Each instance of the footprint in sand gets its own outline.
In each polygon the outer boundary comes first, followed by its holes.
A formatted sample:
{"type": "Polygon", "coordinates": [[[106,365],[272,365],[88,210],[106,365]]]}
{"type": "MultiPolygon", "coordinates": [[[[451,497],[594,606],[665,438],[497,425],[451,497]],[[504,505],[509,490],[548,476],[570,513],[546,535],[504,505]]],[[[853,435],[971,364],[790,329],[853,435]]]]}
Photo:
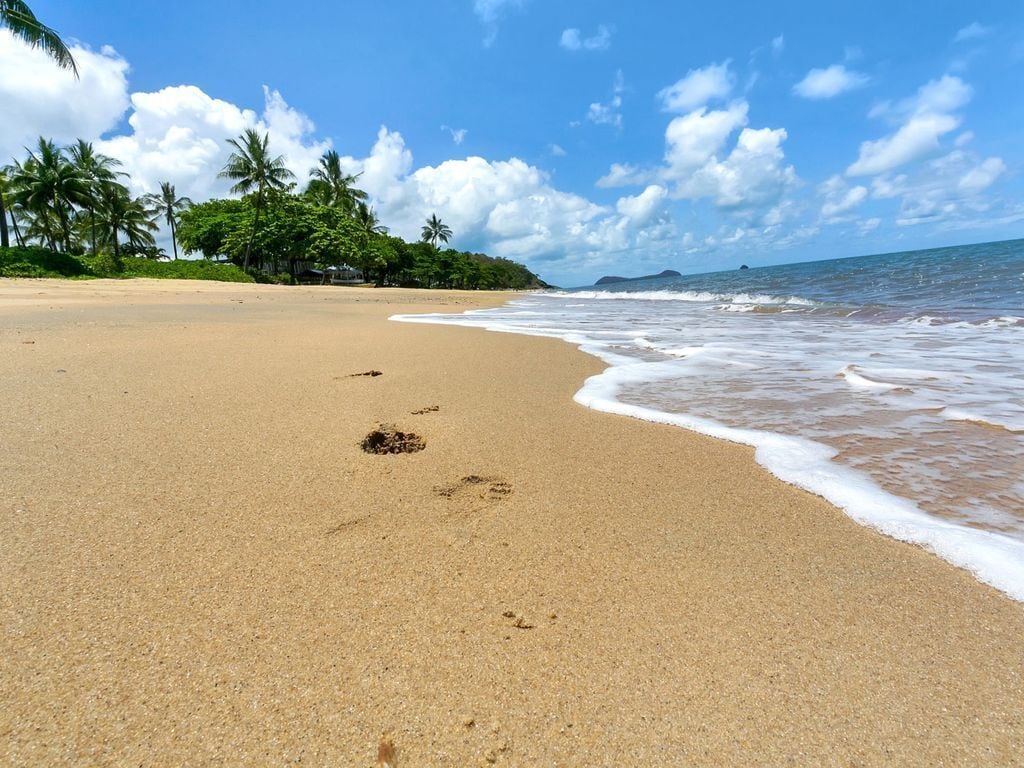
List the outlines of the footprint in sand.
{"type": "Polygon", "coordinates": [[[472,511],[478,511],[484,508],[498,503],[512,494],[513,488],[511,483],[499,477],[489,477],[474,475],[468,475],[453,483],[435,487],[433,492],[437,495],[463,505],[473,507],[472,511]]]}

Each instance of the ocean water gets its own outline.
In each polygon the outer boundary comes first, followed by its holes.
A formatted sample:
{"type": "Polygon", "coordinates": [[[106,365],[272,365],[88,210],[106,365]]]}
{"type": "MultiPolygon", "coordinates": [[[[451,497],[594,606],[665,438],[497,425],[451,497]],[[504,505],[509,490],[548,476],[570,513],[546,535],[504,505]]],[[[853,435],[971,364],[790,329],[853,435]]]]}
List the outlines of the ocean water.
{"type": "Polygon", "coordinates": [[[781,479],[824,496],[854,519],[899,539],[920,544],[1018,600],[1024,601],[1024,240],[649,280],[585,289],[528,294],[499,309],[456,314],[395,317],[410,322],[440,322],[564,339],[601,358],[610,367],[582,384],[575,400],[591,408],[671,424],[756,447],[757,460],[781,479]]]}

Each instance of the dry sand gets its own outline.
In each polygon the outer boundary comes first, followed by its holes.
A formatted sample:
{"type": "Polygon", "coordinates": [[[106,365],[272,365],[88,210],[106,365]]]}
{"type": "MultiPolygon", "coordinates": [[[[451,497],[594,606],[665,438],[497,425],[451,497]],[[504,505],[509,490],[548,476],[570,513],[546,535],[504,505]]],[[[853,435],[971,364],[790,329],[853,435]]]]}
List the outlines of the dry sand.
{"type": "Polygon", "coordinates": [[[0,281],[0,502],[0,761],[7,765],[373,765],[382,733],[394,740],[399,766],[534,765],[1020,765],[1024,760],[1024,608],[928,553],[860,528],[821,499],[778,482],[754,463],[751,450],[679,430],[588,411],[570,401],[574,390],[602,364],[557,341],[386,321],[392,312],[455,311],[505,298],[476,294],[131,281],[0,281]],[[358,443],[380,421],[423,436],[426,450],[406,455],[366,455],[358,443]],[[375,368],[381,377],[349,377],[375,368]]]}

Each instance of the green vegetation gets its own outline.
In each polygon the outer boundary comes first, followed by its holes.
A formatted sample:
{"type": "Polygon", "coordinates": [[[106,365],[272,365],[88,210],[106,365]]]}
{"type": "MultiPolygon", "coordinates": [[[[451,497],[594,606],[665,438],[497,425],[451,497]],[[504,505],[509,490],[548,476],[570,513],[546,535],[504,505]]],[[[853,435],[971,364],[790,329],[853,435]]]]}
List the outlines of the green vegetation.
{"type": "Polygon", "coordinates": [[[0,170],[0,276],[129,277],[162,277],[279,282],[325,282],[331,270],[347,265],[361,272],[364,280],[383,285],[472,289],[522,289],[545,286],[527,267],[510,261],[444,247],[454,234],[435,213],[425,221],[421,241],[411,243],[388,234],[353,175],[346,172],[338,153],[332,150],[324,153],[301,192],[281,157],[269,153],[269,136],[250,129],[228,143],[234,149],[219,176],[234,182],[231,191],[242,197],[194,203],[165,181],[158,192],[134,198],[118,161],[99,153],[82,139],[66,149],[42,137],[25,157],[0,170]],[[169,228],[174,261],[168,263],[154,236],[160,222],[169,228]],[[207,261],[178,260],[179,244],[186,254],[201,254],[207,261]],[[15,247],[10,249],[8,217],[15,247]]]}
{"type": "Polygon", "coordinates": [[[123,278],[138,277],[176,279],[209,280],[228,282],[255,282],[253,277],[234,265],[226,264],[216,264],[205,261],[176,261],[168,262],[139,258],[122,259],[119,264],[108,254],[102,253],[94,257],[82,255],[76,256],[38,247],[0,248],[0,277],[51,278],[123,278]]]}

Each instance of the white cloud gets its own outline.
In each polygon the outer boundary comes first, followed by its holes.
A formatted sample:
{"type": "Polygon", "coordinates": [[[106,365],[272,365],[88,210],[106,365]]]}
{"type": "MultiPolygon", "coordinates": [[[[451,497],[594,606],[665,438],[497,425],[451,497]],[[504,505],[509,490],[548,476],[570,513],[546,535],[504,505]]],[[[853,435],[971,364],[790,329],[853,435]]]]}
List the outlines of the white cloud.
{"type": "Polygon", "coordinates": [[[616,74],[613,86],[611,99],[607,102],[594,102],[589,105],[587,116],[589,121],[599,125],[611,125],[617,128],[621,128],[623,120],[621,110],[623,101],[622,94],[625,90],[625,84],[623,74],[620,69],[616,74]]]}
{"type": "Polygon", "coordinates": [[[665,133],[666,147],[665,156],[667,177],[674,180],[682,180],[710,161],[723,147],[730,134],[747,123],[748,104],[741,101],[731,105],[725,110],[709,111],[703,107],[683,116],[674,118],[669,124],[665,133]]]}
{"type": "Polygon", "coordinates": [[[858,227],[861,234],[866,234],[873,231],[878,228],[881,223],[881,218],[873,217],[864,220],[859,223],[858,227]]]}
{"type": "Polygon", "coordinates": [[[41,134],[60,143],[68,143],[79,137],[92,139],[115,127],[129,105],[127,76],[130,66],[114,49],[105,46],[98,53],[77,45],[71,48],[81,77],[77,82],[71,72],[60,69],[42,51],[28,46],[5,29],[0,29],[0,103],[3,113],[0,123],[0,165],[6,164],[13,157],[22,158],[26,145],[33,145],[41,134]]]}
{"type": "Polygon", "coordinates": [[[640,226],[646,224],[662,209],[668,194],[668,190],[659,185],[651,185],[638,195],[630,197],[621,197],[615,205],[618,212],[630,220],[632,224],[640,226]]]}
{"type": "Polygon", "coordinates": [[[554,157],[565,157],[567,154],[566,150],[557,143],[553,143],[549,145],[549,153],[554,157]]]}
{"type": "Polygon", "coordinates": [[[450,134],[454,144],[461,145],[469,131],[464,128],[458,129],[454,129],[446,125],[442,125],[441,130],[449,133],[450,134]]]}
{"type": "Polygon", "coordinates": [[[900,198],[900,208],[896,223],[901,226],[935,223],[948,227],[970,226],[980,215],[991,216],[992,202],[981,194],[994,184],[1007,170],[1002,158],[990,157],[982,160],[976,155],[962,149],[955,149],[949,153],[924,163],[912,173],[879,176],[872,181],[872,196],[879,199],[900,198]]]}
{"type": "Polygon", "coordinates": [[[868,198],[868,189],[860,185],[848,188],[841,176],[835,175],[819,186],[819,192],[825,200],[821,210],[821,217],[830,223],[845,219],[844,215],[861,205],[868,198]]]}
{"type": "Polygon", "coordinates": [[[196,86],[172,86],[153,93],[134,93],[131,98],[132,111],[128,121],[129,133],[97,141],[97,149],[122,161],[136,193],[155,192],[163,180],[174,183],[178,192],[198,200],[225,193],[229,183],[216,178],[231,152],[227,139],[236,137],[249,127],[270,134],[270,152],[283,155],[287,165],[301,185],[322,153],[331,146],[328,141],[315,141],[310,137],[315,127],[306,116],[290,107],[277,91],[264,87],[264,109],[262,115],[208,95],[196,86]]]}
{"type": "Polygon", "coordinates": [[[663,111],[682,113],[706,105],[711,101],[727,98],[732,91],[735,79],[730,69],[730,60],[719,64],[712,64],[700,69],[690,70],[687,75],[672,85],[660,90],[657,96],[661,101],[663,111]]]}
{"type": "Polygon", "coordinates": [[[920,88],[915,96],[900,102],[895,108],[888,104],[879,105],[872,109],[870,116],[892,115],[902,119],[903,123],[894,133],[874,141],[866,141],[861,144],[858,159],[847,168],[847,175],[859,176],[880,174],[931,155],[940,150],[940,138],[959,127],[962,118],[952,113],[966,104],[972,96],[972,88],[957,77],[946,75],[940,79],[931,81],[920,88]]]}
{"type": "Polygon", "coordinates": [[[600,188],[614,188],[618,187],[640,185],[645,183],[657,174],[647,171],[627,163],[622,164],[614,163],[610,168],[608,173],[596,182],[596,186],[600,188]]]}
{"type": "Polygon", "coordinates": [[[690,177],[679,182],[672,195],[677,198],[696,199],[709,196],[718,207],[748,210],[776,204],[785,192],[797,184],[794,167],[784,165],[784,153],[781,146],[787,137],[786,129],[758,129],[744,128],[740,133],[735,146],[727,157],[720,161],[713,157],[690,177]]]}
{"type": "Polygon", "coordinates": [[[784,36],[781,34],[772,39],[771,44],[772,53],[776,56],[780,55],[784,52],[785,44],[784,36]]]}
{"type": "Polygon", "coordinates": [[[424,219],[435,211],[454,231],[457,247],[483,250],[492,255],[527,261],[537,268],[538,264],[569,269],[571,265],[592,267],[615,253],[664,240],[674,231],[668,218],[659,214],[665,191],[647,190],[634,198],[622,198],[614,211],[582,196],[556,189],[547,173],[518,159],[491,161],[475,156],[414,169],[412,157],[401,135],[382,126],[367,158],[344,157],[341,162],[348,173],[361,173],[360,186],[368,192],[383,222],[396,234],[416,240],[424,219]]]}
{"type": "Polygon", "coordinates": [[[560,47],[570,51],[586,50],[591,51],[600,51],[607,50],[610,46],[612,34],[612,29],[606,25],[601,24],[595,34],[589,37],[583,37],[580,28],[568,28],[563,31],[560,38],[560,47]]]}
{"type": "Polygon", "coordinates": [[[1002,159],[997,157],[991,157],[966,172],[960,179],[958,183],[959,188],[967,192],[979,192],[991,186],[1006,170],[1006,166],[1002,159]]]}
{"type": "Polygon", "coordinates": [[[517,8],[523,5],[524,0],[474,0],[473,10],[483,25],[485,32],[483,43],[485,47],[490,47],[496,39],[498,31],[498,23],[506,8],[517,8]]]}
{"type": "Polygon", "coordinates": [[[840,64],[835,64],[824,69],[811,69],[800,82],[794,85],[793,90],[799,96],[809,99],[825,99],[832,98],[844,92],[865,86],[870,81],[866,74],[851,70],[840,64]]]}
{"type": "Polygon", "coordinates": [[[954,38],[954,43],[958,43],[982,38],[990,34],[992,30],[976,21],[958,30],[954,38]]]}
{"type": "Polygon", "coordinates": [[[786,165],[782,144],[788,136],[784,129],[747,128],[749,105],[744,101],[739,101],[720,111],[701,107],[687,114],[672,119],[666,129],[664,165],[655,169],[643,169],[627,164],[614,164],[598,182],[599,187],[627,186],[660,181],[673,199],[710,199],[719,208],[730,209],[745,216],[770,216],[770,209],[779,205],[783,194],[798,183],[794,167],[786,165]],[[732,149],[728,150],[729,139],[739,129],[739,134],[732,149]]]}

